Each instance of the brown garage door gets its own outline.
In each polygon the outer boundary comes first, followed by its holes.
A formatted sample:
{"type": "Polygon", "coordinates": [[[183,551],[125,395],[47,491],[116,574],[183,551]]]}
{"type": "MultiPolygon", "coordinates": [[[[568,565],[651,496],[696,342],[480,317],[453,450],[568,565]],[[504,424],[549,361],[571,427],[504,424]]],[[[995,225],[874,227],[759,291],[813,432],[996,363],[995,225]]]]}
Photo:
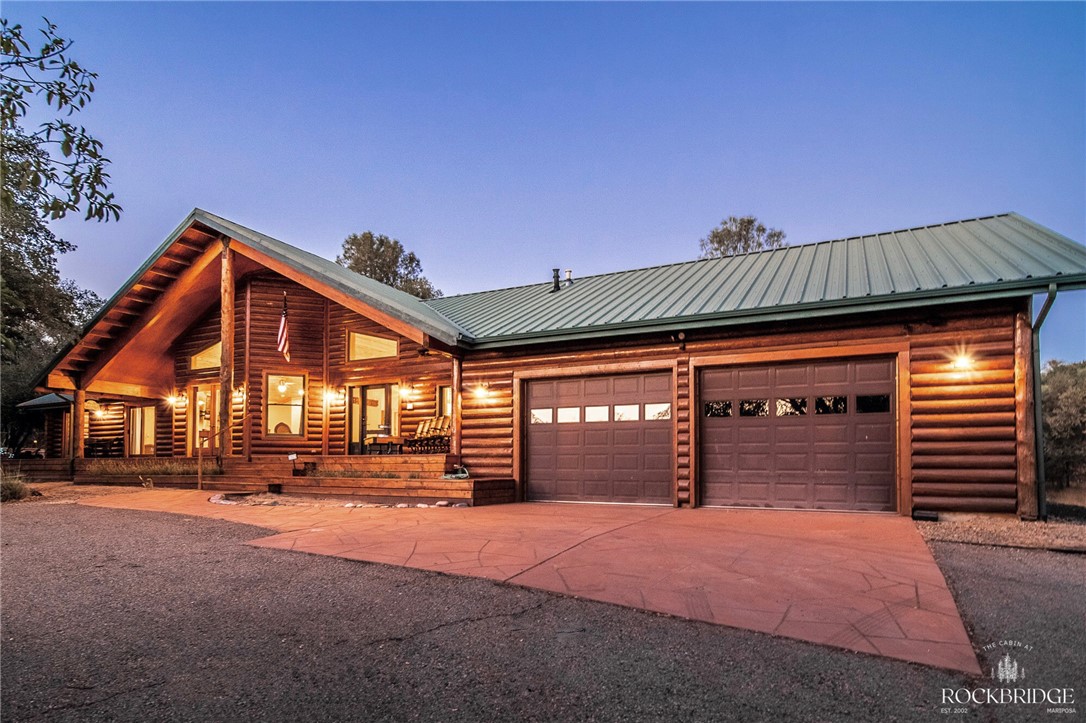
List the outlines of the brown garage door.
{"type": "Polygon", "coordinates": [[[648,374],[577,378],[531,382],[527,385],[525,412],[527,497],[534,500],[644,503],[670,503],[672,499],[673,462],[672,379],[670,372],[648,374]]]}
{"type": "Polygon", "coordinates": [[[699,469],[701,504],[813,509],[889,511],[894,509],[895,450],[894,431],[894,361],[890,359],[861,359],[702,370],[699,381],[700,446],[699,469]]]}

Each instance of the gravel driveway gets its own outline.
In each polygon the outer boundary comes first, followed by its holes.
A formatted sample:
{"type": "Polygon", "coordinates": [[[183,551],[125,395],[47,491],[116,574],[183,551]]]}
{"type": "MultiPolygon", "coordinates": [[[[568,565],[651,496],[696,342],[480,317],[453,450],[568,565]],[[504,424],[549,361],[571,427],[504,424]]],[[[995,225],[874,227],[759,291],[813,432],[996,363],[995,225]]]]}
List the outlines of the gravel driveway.
{"type": "MultiPolygon", "coordinates": [[[[4,506],[2,536],[2,719],[7,720],[429,720],[438,721],[547,720],[929,720],[940,717],[940,689],[982,684],[941,670],[473,579],[246,546],[267,531],[220,521],[37,501],[4,506]]],[[[1063,679],[1084,667],[1081,582],[1086,576],[1082,555],[932,544],[980,642],[1011,635],[1034,644],[1050,669],[1036,671],[1086,691],[1081,682],[1063,679]]],[[[985,708],[953,719],[1014,720],[1027,711],[985,708]]]]}

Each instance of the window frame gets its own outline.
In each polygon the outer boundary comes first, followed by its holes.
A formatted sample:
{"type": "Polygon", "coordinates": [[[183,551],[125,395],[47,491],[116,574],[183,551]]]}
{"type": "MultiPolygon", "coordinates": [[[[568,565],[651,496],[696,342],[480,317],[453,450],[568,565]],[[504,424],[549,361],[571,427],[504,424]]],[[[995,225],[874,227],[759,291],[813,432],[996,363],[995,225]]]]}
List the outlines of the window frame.
{"type": "Polygon", "coordinates": [[[263,405],[263,422],[262,426],[264,439],[269,437],[281,439],[291,438],[298,439],[304,439],[307,435],[307,414],[309,398],[308,379],[308,373],[288,372],[271,370],[264,373],[263,405]],[[271,402],[269,391],[271,387],[270,378],[274,376],[292,378],[298,378],[302,380],[302,387],[300,425],[300,432],[276,433],[269,428],[269,408],[273,406],[296,406],[292,405],[276,404],[271,402]]]}
{"type": "Polygon", "coordinates": [[[387,337],[367,332],[353,330],[347,327],[345,330],[345,362],[366,362],[379,360],[398,359],[401,351],[401,341],[399,337],[387,337]],[[354,335],[367,337],[387,342],[392,342],[395,346],[395,350],[392,354],[377,356],[352,357],[352,338],[354,335]]]}
{"type": "Polygon", "coordinates": [[[222,341],[219,340],[190,355],[188,359],[190,371],[202,371],[206,370],[217,369],[221,367],[221,353],[222,341]],[[219,353],[215,355],[214,363],[210,364],[204,364],[197,366],[195,362],[196,358],[206,354],[217,347],[219,348],[219,353]]]}

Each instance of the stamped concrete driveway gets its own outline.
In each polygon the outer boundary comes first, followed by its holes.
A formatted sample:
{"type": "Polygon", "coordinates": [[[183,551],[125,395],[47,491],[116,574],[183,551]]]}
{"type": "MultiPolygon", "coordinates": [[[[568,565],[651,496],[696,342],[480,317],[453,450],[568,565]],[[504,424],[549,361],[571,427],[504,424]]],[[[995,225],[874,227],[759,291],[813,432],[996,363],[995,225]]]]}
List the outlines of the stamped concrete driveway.
{"type": "Polygon", "coordinates": [[[93,499],[84,504],[205,516],[276,529],[280,534],[252,541],[253,545],[483,578],[692,619],[747,629],[974,674],[982,672],[943,575],[910,519],[889,515],[528,503],[477,508],[411,509],[227,505],[211,504],[206,492],[153,490],[93,499]]]}

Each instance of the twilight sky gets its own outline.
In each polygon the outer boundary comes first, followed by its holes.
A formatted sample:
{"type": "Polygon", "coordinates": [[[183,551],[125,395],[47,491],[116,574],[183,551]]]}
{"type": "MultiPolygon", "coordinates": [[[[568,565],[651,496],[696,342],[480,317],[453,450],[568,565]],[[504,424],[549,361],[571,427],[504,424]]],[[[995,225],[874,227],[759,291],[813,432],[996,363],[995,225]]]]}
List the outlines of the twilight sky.
{"type": "MultiPolygon", "coordinates": [[[[547,281],[552,267],[572,268],[578,276],[693,259],[700,239],[726,215],[752,213],[799,244],[1016,210],[1082,244],[1086,239],[1086,5],[1079,3],[370,4],[366,3],[47,3],[6,1],[3,16],[35,28],[44,14],[76,42],[71,55],[100,75],[93,104],[75,119],[106,143],[116,195],[125,209],[120,223],[85,223],[77,218],[54,224],[56,233],[80,246],[61,263],[63,273],[108,298],[196,205],[332,259],[346,235],[368,229],[398,238],[421,257],[426,275],[447,294],[547,281]]],[[[1062,294],[1044,327],[1044,358],[1086,359],[1086,291],[1062,294]]]]}

